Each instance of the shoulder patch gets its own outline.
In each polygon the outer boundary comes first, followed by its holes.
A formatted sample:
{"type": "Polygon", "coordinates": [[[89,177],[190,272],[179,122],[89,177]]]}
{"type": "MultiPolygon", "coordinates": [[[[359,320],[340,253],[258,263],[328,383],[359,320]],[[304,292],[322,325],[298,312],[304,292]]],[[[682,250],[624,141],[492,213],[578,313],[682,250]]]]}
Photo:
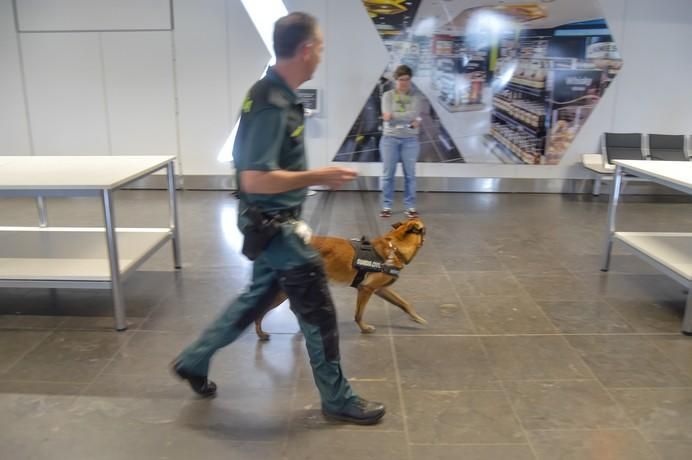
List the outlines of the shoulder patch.
{"type": "Polygon", "coordinates": [[[302,124],[300,125],[294,129],[290,136],[290,137],[294,138],[300,136],[302,133],[304,129],[304,125],[302,124]]]}
{"type": "Polygon", "coordinates": [[[242,105],[242,112],[247,113],[251,111],[253,103],[253,101],[249,93],[246,96],[242,105]]]}

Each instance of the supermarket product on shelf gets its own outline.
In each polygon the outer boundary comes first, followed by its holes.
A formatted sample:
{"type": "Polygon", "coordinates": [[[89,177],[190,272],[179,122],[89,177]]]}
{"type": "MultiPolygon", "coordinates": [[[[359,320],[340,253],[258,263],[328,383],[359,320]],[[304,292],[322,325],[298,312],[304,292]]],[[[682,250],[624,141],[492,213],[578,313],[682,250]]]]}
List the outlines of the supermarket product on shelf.
{"type": "Polygon", "coordinates": [[[517,84],[538,89],[544,89],[546,85],[546,70],[544,67],[544,62],[539,60],[530,60],[532,61],[519,60],[513,77],[512,77],[511,82],[517,84]]]}

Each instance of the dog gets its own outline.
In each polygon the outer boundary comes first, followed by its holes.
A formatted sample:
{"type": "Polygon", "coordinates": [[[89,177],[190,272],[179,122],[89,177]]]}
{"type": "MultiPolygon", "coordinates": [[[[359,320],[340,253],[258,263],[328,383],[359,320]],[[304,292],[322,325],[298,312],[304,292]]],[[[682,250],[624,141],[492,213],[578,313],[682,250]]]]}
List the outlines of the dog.
{"type": "MultiPolygon", "coordinates": [[[[425,237],[425,226],[421,219],[416,218],[393,224],[393,230],[371,241],[371,245],[374,250],[392,271],[368,271],[356,287],[358,291],[356,304],[355,321],[362,333],[375,333],[375,327],[366,323],[363,318],[366,306],[373,293],[403,310],[414,321],[421,324],[427,324],[426,320],[417,313],[412,305],[397,294],[389,287],[398,279],[398,272],[411,262],[423,245],[425,237]]],[[[356,252],[350,240],[335,237],[321,236],[312,236],[310,243],[320,254],[323,260],[326,273],[330,281],[341,283],[354,283],[358,272],[353,263],[356,252]]],[[[288,298],[282,290],[267,307],[262,315],[255,320],[256,333],[260,340],[269,340],[269,335],[262,328],[262,321],[265,315],[288,298]]]]}

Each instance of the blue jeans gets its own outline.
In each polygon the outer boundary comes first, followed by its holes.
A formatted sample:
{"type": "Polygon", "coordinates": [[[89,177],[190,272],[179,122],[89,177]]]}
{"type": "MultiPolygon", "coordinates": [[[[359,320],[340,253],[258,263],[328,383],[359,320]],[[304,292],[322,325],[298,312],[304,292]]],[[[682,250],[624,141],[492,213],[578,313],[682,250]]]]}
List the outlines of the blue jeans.
{"type": "Polygon", "coordinates": [[[382,200],[382,209],[391,209],[392,205],[394,189],[394,178],[396,171],[397,165],[400,161],[402,164],[405,182],[404,199],[404,205],[406,209],[416,208],[416,182],[415,167],[420,151],[420,145],[417,137],[400,138],[389,136],[382,136],[380,142],[380,151],[382,156],[383,168],[383,172],[381,178],[382,200]]]}

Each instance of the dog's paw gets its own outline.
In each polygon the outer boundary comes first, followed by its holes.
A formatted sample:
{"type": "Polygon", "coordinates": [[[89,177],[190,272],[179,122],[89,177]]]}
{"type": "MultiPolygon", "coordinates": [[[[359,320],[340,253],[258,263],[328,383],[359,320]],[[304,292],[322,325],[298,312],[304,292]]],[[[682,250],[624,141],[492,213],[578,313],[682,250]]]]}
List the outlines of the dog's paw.
{"type": "Polygon", "coordinates": [[[412,315],[411,320],[417,323],[427,325],[428,323],[428,321],[422,317],[420,316],[413,316],[412,315]]]}
{"type": "Polygon", "coordinates": [[[261,341],[269,341],[270,339],[270,335],[266,333],[263,332],[258,334],[258,339],[261,341]]]}
{"type": "Polygon", "coordinates": [[[360,328],[362,333],[373,333],[376,331],[376,327],[371,325],[361,325],[360,328]]]}

